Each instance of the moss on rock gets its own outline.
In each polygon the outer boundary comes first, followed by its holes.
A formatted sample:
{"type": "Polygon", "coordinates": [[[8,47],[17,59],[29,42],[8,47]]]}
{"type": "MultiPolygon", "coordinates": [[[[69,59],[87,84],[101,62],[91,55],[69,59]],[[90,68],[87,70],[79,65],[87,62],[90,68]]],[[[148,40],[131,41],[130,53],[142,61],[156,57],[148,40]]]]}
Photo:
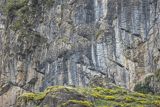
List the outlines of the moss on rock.
{"type": "Polygon", "coordinates": [[[78,107],[104,107],[102,106],[109,107],[107,106],[112,107],[142,107],[151,106],[156,107],[160,106],[160,96],[156,96],[148,94],[144,94],[135,92],[131,92],[119,87],[114,87],[110,89],[101,87],[94,87],[96,88],[86,87],[88,88],[77,87],[51,86],[52,87],[48,87],[44,92],[40,93],[26,93],[21,96],[21,98],[26,99],[28,100],[26,101],[33,101],[33,102],[38,100],[43,102],[44,99],[48,96],[53,96],[54,101],[57,101],[58,99],[58,103],[54,103],[59,107],[69,107],[74,105],[78,105],[78,107]],[[59,98],[62,97],[64,98],[59,98]]]}
{"type": "Polygon", "coordinates": [[[61,107],[65,107],[71,104],[76,104],[80,105],[84,107],[93,107],[93,104],[91,102],[87,101],[82,101],[74,100],[70,100],[65,103],[61,105],[63,106],[61,107]]]}
{"type": "Polygon", "coordinates": [[[155,72],[155,77],[158,79],[156,80],[160,82],[160,69],[159,69],[155,72]]]}
{"type": "Polygon", "coordinates": [[[10,11],[21,9],[20,8],[27,4],[28,0],[9,0],[5,3],[7,4],[3,7],[4,14],[5,13],[7,16],[10,11]]]}
{"type": "Polygon", "coordinates": [[[47,95],[46,94],[45,92],[41,92],[37,93],[25,93],[20,97],[28,101],[31,100],[36,100],[34,101],[45,99],[43,98],[47,95]]]}

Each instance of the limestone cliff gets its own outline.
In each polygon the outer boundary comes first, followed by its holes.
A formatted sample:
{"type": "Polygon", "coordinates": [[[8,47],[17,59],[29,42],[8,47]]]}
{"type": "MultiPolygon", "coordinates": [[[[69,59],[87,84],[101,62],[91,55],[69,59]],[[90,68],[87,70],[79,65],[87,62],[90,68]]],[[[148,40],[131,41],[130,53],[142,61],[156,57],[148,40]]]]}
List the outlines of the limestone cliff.
{"type": "Polygon", "coordinates": [[[160,0],[0,0],[0,107],[13,107],[18,96],[26,91],[37,92],[42,91],[49,86],[57,85],[88,86],[93,79],[97,77],[103,78],[106,82],[110,82],[123,87],[132,91],[137,90],[143,91],[147,88],[145,91],[155,93],[160,93],[160,33],[159,35],[160,27],[160,0]]]}

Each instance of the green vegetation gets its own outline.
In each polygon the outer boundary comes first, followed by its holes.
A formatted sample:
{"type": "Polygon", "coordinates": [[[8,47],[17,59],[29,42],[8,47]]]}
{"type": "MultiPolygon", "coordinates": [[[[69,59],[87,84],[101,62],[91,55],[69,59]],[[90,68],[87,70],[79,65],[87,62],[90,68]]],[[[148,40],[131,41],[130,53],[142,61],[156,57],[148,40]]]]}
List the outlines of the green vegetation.
{"type": "Polygon", "coordinates": [[[134,90],[138,92],[147,94],[148,93],[152,92],[151,87],[150,88],[149,84],[143,83],[139,83],[135,85],[134,90]]]}
{"type": "Polygon", "coordinates": [[[145,81],[146,82],[136,84],[134,88],[134,90],[138,92],[147,94],[148,93],[153,92],[151,86],[150,88],[150,84],[151,78],[154,76],[150,76],[146,78],[145,81]]]}
{"type": "Polygon", "coordinates": [[[41,5],[39,2],[39,5],[36,0],[31,1],[31,3],[29,3],[29,0],[7,0],[6,4],[2,5],[0,5],[0,8],[3,12],[8,18],[7,19],[10,28],[15,31],[20,30],[24,32],[24,31],[27,32],[29,31],[25,31],[29,28],[31,29],[35,27],[35,25],[34,27],[35,22],[40,21],[38,22],[43,22],[43,17],[42,19],[41,12],[42,14],[41,6],[42,5],[47,8],[50,9],[53,4],[54,4],[55,0],[43,0],[41,5]],[[40,20],[37,20],[38,19],[40,20]]]}
{"type": "Polygon", "coordinates": [[[8,12],[13,12],[14,10],[18,10],[19,9],[25,5],[27,4],[28,0],[8,0],[6,3],[6,5],[2,7],[5,14],[7,15],[10,13],[8,12]]]}
{"type": "MultiPolygon", "coordinates": [[[[75,104],[82,105],[85,107],[124,107],[143,107],[148,106],[159,107],[160,105],[160,96],[158,96],[147,94],[140,93],[136,92],[132,92],[128,91],[123,88],[119,87],[116,87],[116,86],[110,89],[99,87],[90,88],[92,87],[85,88],[79,87],[75,88],[75,87],[54,86],[50,86],[52,87],[48,87],[44,92],[40,93],[26,93],[19,97],[19,99],[24,99],[27,101],[32,101],[43,100],[48,94],[49,93],[61,92],[71,94],[71,96],[75,94],[73,93],[80,93],[78,94],[86,97],[84,98],[92,98],[95,100],[93,101],[89,100],[91,99],[81,99],[83,100],[72,99],[62,102],[60,107],[62,106],[63,107],[67,106],[69,107],[70,104],[75,104]]],[[[56,97],[55,95],[54,97],[56,97]]]]}
{"type": "MultiPolygon", "coordinates": [[[[27,3],[30,1],[28,0],[7,0],[6,4],[3,6],[1,6],[3,10],[6,14],[7,15],[10,11],[15,10],[17,10],[25,6],[27,6],[27,3]]],[[[47,8],[51,8],[52,5],[53,7],[53,5],[55,1],[56,0],[46,0],[42,1],[42,4],[47,8]]],[[[34,1],[36,2],[32,1],[32,5],[33,7],[36,3],[37,4],[36,0],[34,1]]]]}
{"type": "Polygon", "coordinates": [[[155,77],[156,77],[158,82],[160,82],[160,69],[158,69],[155,73],[155,77]]]}
{"type": "Polygon", "coordinates": [[[70,104],[78,104],[82,106],[89,107],[93,107],[93,104],[91,102],[87,101],[82,101],[74,100],[70,100],[65,103],[61,105],[63,106],[61,107],[65,107],[70,104]]]}
{"type": "Polygon", "coordinates": [[[44,92],[40,93],[25,93],[20,97],[23,98],[27,98],[25,100],[29,101],[30,100],[41,100],[45,97],[46,93],[42,93],[44,92]]]}
{"type": "Polygon", "coordinates": [[[147,77],[146,77],[144,81],[140,82],[135,85],[134,90],[141,93],[146,93],[144,94],[150,93],[154,94],[157,93],[158,94],[159,93],[158,90],[159,89],[155,90],[156,88],[154,87],[158,87],[158,84],[160,84],[160,69],[157,70],[153,73],[155,74],[147,77]]]}
{"type": "Polygon", "coordinates": [[[64,89],[64,87],[62,86],[55,86],[53,87],[48,87],[44,92],[36,93],[24,93],[21,97],[20,95],[19,99],[23,99],[28,101],[33,100],[35,101],[44,99],[45,96],[50,92],[55,92],[61,90],[59,89],[64,89]]]}

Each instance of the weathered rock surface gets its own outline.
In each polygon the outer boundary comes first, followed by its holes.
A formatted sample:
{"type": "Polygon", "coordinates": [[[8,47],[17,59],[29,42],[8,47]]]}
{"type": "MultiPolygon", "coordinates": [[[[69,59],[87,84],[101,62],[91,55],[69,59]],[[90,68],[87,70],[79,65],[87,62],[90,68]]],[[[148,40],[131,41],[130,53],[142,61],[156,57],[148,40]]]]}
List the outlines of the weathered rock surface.
{"type": "MultiPolygon", "coordinates": [[[[4,107],[13,106],[14,99],[17,95],[15,94],[14,98],[11,98],[9,93],[13,90],[9,87],[17,87],[15,92],[23,90],[37,92],[42,91],[47,87],[53,85],[64,85],[87,86],[94,77],[99,76],[105,78],[106,81],[111,82],[124,87],[130,90],[134,89],[135,84],[144,81],[147,76],[154,75],[160,68],[160,33],[159,35],[160,27],[160,0],[0,0],[0,80],[0,87],[7,86],[10,82],[13,86],[9,86],[7,90],[0,89],[0,99],[8,99],[4,101],[0,100],[0,104],[4,107]]],[[[157,77],[155,79],[150,81],[150,85],[154,90],[155,94],[160,88],[157,77]]]]}

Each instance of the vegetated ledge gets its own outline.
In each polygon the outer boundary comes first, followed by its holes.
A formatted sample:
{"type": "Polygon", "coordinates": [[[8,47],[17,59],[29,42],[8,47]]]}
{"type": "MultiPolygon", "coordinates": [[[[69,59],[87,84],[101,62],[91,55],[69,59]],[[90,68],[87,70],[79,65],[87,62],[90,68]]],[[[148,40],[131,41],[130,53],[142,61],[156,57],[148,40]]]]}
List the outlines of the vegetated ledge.
{"type": "Polygon", "coordinates": [[[22,95],[17,99],[17,103],[18,107],[20,107],[22,106],[22,102],[25,102],[24,106],[25,105],[29,104],[27,103],[32,103],[32,106],[41,107],[50,107],[54,105],[54,107],[147,107],[160,107],[160,96],[152,95],[148,94],[144,94],[135,92],[131,92],[123,88],[115,86],[111,88],[95,87],[84,87],[86,88],[79,87],[59,86],[50,86],[52,87],[48,87],[44,92],[34,93],[25,93],[22,95]]]}

